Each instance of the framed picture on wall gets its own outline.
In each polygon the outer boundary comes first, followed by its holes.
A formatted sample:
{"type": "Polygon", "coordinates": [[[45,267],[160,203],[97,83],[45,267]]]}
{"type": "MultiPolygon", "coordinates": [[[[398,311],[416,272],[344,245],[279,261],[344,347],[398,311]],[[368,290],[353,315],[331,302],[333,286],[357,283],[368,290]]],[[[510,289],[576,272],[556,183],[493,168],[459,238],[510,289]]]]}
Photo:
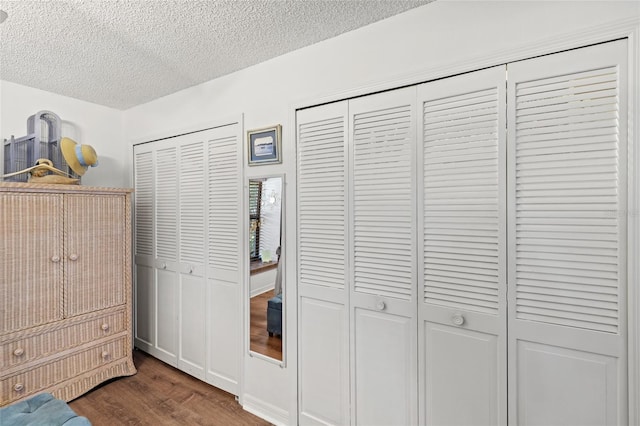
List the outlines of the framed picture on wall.
{"type": "Polygon", "coordinates": [[[254,165],[280,163],[282,162],[281,155],[281,125],[278,125],[262,129],[252,130],[247,132],[248,151],[248,163],[250,166],[254,165]]]}

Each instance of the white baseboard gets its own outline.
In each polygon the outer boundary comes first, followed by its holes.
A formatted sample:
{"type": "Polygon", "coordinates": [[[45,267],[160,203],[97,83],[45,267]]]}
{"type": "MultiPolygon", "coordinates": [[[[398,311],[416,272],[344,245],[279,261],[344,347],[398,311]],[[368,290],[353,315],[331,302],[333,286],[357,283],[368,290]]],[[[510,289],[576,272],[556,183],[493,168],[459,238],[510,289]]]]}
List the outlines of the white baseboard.
{"type": "Polygon", "coordinates": [[[289,413],[285,410],[249,395],[244,394],[242,399],[243,409],[277,426],[285,426],[289,424],[289,413]]]}

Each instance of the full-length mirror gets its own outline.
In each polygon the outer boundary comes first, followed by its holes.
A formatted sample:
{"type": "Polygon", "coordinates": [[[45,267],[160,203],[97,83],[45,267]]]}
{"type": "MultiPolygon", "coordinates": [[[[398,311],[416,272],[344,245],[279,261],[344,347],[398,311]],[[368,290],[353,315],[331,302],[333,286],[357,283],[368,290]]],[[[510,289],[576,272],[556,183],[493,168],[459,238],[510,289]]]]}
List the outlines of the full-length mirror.
{"type": "Polygon", "coordinates": [[[250,352],[260,354],[278,361],[283,361],[283,316],[284,306],[282,278],[283,274],[282,220],[283,176],[255,178],[249,179],[249,190],[248,211],[250,272],[249,287],[249,326],[250,352]]]}

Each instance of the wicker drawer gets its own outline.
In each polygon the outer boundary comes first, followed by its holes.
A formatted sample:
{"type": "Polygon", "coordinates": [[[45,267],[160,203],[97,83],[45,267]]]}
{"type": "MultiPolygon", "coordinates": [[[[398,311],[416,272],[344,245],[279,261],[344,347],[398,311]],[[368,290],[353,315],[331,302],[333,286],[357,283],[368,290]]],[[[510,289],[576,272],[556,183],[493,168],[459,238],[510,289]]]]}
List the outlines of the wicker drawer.
{"type": "Polygon", "coordinates": [[[115,334],[125,330],[126,319],[124,309],[109,314],[87,320],[82,322],[70,321],[69,325],[53,330],[43,327],[41,333],[31,333],[27,336],[17,337],[0,345],[0,370],[26,363],[38,359],[115,334]]]}
{"type": "Polygon", "coordinates": [[[42,365],[23,371],[2,379],[0,383],[0,406],[4,405],[13,401],[46,389],[58,383],[74,378],[82,381],[82,375],[116,360],[129,356],[127,352],[127,334],[114,340],[108,341],[42,365]]]}

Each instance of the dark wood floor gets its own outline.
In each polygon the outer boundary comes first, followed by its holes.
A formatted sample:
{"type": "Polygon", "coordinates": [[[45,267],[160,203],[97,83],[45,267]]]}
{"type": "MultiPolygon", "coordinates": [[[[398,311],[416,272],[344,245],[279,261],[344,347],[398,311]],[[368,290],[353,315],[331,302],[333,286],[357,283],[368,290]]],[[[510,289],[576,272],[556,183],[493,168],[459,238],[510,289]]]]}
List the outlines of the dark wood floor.
{"type": "Polygon", "coordinates": [[[251,298],[250,309],[251,313],[250,326],[250,349],[256,352],[278,360],[282,360],[282,338],[279,336],[269,336],[267,329],[267,301],[274,296],[274,291],[272,290],[251,298]]]}
{"type": "Polygon", "coordinates": [[[137,349],[134,353],[134,362],[138,371],[136,375],[112,380],[69,403],[72,409],[78,414],[86,417],[92,422],[93,426],[142,425],[156,426],[161,425],[269,425],[271,424],[243,410],[232,395],[192,377],[160,361],[137,349]]]}

